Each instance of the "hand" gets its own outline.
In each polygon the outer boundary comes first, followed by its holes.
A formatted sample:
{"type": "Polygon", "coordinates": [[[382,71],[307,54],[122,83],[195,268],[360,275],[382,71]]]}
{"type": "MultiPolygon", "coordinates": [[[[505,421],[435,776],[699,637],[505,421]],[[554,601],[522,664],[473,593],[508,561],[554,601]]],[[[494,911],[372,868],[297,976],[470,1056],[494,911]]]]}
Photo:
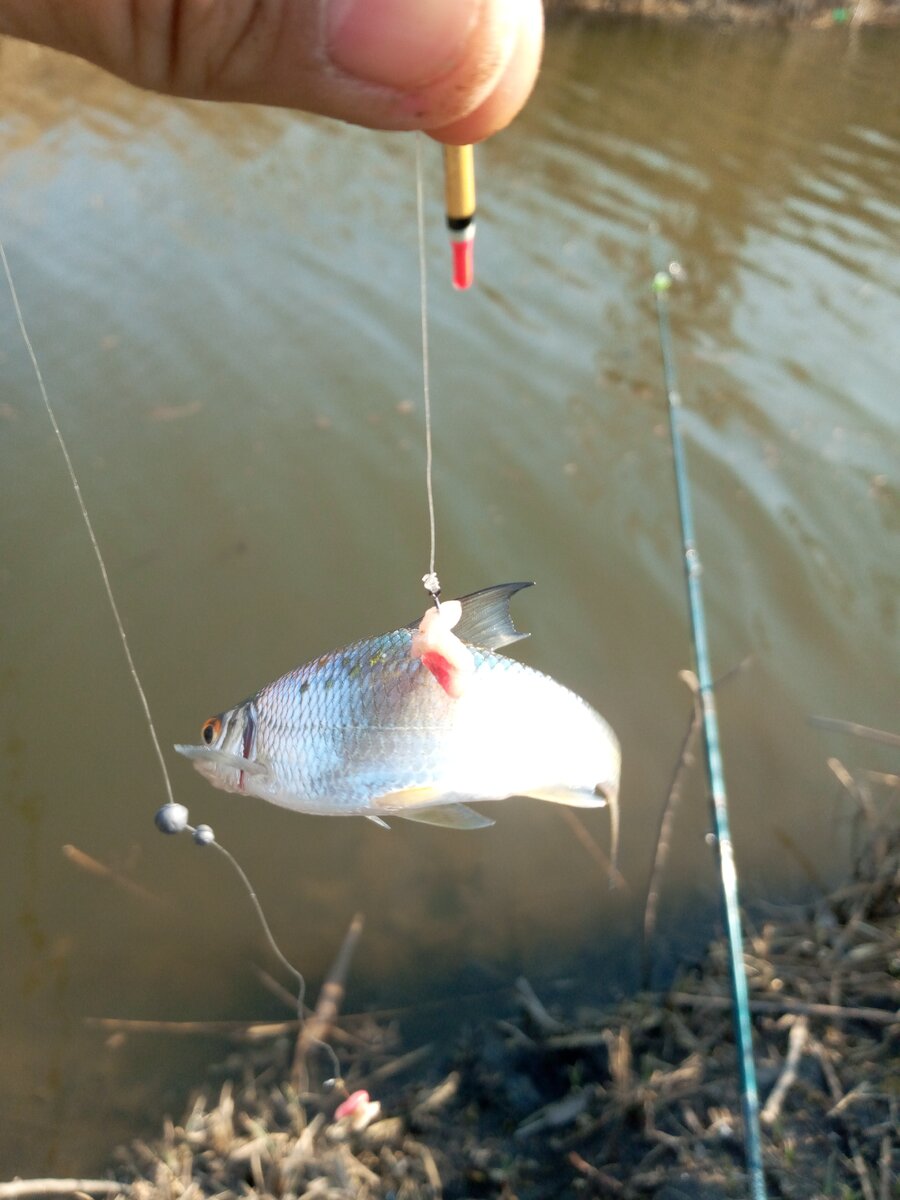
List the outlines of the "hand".
{"type": "Polygon", "coordinates": [[[184,97],[269,104],[305,110],[377,129],[423,129],[438,140],[460,144],[481,140],[508,124],[524,104],[537,76],[542,42],[542,0],[0,0],[0,31],[83,57],[139,86],[184,97]]]}

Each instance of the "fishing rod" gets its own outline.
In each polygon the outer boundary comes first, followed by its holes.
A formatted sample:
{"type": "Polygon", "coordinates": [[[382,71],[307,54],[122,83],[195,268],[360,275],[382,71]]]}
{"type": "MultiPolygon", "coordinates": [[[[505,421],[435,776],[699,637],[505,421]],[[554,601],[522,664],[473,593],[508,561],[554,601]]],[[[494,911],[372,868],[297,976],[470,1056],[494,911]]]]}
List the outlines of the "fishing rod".
{"type": "Polygon", "coordinates": [[[682,399],[678,387],[668,307],[668,292],[679,271],[673,263],[668,270],[658,271],[653,280],[664,381],[667,400],[694,658],[699,687],[706,763],[717,846],[729,952],[729,969],[734,1009],[734,1025],[740,1072],[746,1162],[752,1200],[767,1200],[763,1168],[758,1088],[753,1052],[747,978],[743,957],[737,874],[730,831],[726,789],[708,645],[701,579],[701,563],[695,538],[689,476],[681,432],[682,399]]]}

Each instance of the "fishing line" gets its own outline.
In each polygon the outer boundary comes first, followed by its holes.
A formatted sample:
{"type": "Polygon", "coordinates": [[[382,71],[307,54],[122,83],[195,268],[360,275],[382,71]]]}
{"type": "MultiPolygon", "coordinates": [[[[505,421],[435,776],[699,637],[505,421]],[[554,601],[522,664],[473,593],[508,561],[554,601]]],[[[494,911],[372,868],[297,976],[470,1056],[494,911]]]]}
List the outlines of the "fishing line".
{"type": "MultiPolygon", "coordinates": [[[[155,823],[162,832],[172,834],[185,831],[190,833],[195,844],[201,847],[212,846],[224,857],[234,870],[244,887],[261,926],[266,941],[273,954],[297,984],[297,1016],[300,1032],[305,1024],[304,1010],[306,987],[305,977],[288,959],[277,944],[257,894],[248,876],[234,855],[216,839],[213,829],[207,824],[193,826],[188,823],[188,811],[182,804],[170,803],[159,809],[155,817],[155,823]]],[[[323,1051],[329,1057],[334,1077],[327,1084],[342,1084],[342,1074],[339,1060],[334,1049],[320,1038],[312,1037],[309,1042],[323,1051]]]]}
{"type": "MultiPolygon", "coordinates": [[[[138,695],[161,771],[168,800],[156,814],[155,823],[162,832],[171,834],[188,831],[197,846],[212,845],[229,862],[243,884],[258,918],[268,945],[277,959],[298,984],[297,1013],[301,1029],[304,1019],[305,979],[301,972],[293,966],[278,946],[257,895],[246,873],[232,853],[216,840],[212,828],[207,825],[192,826],[188,824],[188,809],[175,802],[172,785],[146,695],[137,670],[106,566],[69,452],[54,412],[32,342],[28,333],[3,242],[0,239],[0,257],[21,335],[31,362],[45,410],[62,454],[99,569],[105,590],[133,682],[138,695]]],[[[316,1038],[311,1041],[329,1055],[337,1081],[341,1078],[340,1064],[335,1051],[326,1043],[316,1038]]]]}
{"type": "Polygon", "coordinates": [[[68,450],[55,416],[32,343],[26,328],[22,312],[3,243],[0,241],[0,257],[10,292],[19,328],[35,373],[43,403],[62,454],[99,569],[108,600],[125,654],[129,670],[140,700],[163,778],[165,790],[170,803],[174,803],[173,789],[147,699],[135,665],[122,619],[114,596],[106,567],[68,450]]]}
{"type": "Polygon", "coordinates": [[[436,606],[440,610],[440,583],[435,570],[436,548],[436,530],[433,482],[433,458],[429,347],[428,334],[427,255],[426,250],[422,143],[425,135],[418,131],[415,137],[416,195],[421,335],[423,393],[425,430],[425,471],[430,540],[429,570],[422,578],[422,583],[433,599],[436,606]]]}
{"type": "MultiPolygon", "coordinates": [[[[257,894],[248,876],[234,855],[216,839],[212,828],[206,824],[195,826],[188,824],[188,809],[181,804],[169,803],[157,811],[155,818],[156,827],[163,833],[170,834],[188,831],[197,847],[213,846],[229,863],[243,884],[258,919],[271,952],[297,984],[297,1015],[300,1028],[303,1029],[306,986],[305,977],[288,959],[277,944],[257,894]]],[[[312,1038],[310,1043],[324,1050],[329,1057],[334,1073],[334,1084],[342,1080],[341,1067],[336,1053],[330,1045],[318,1038],[312,1038]]]]}

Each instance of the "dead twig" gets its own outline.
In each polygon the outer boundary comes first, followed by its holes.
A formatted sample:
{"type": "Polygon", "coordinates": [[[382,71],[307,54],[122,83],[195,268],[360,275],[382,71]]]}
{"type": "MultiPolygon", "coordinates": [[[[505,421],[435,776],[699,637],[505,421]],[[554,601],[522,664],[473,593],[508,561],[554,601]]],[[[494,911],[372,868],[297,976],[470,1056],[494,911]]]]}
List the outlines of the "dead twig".
{"type": "Polygon", "coordinates": [[[458,1071],[452,1071],[436,1086],[428,1090],[427,1094],[418,1099],[413,1110],[415,1115],[420,1118],[424,1115],[438,1112],[446,1108],[458,1095],[462,1077],[458,1071]]]}
{"type": "Polygon", "coordinates": [[[900,747],[900,735],[849,721],[819,716],[809,716],[808,721],[811,725],[831,731],[851,734],[855,736],[890,746],[900,747]]]}
{"type": "Polygon", "coordinates": [[[85,1017],[86,1026],[114,1033],[158,1033],[180,1035],[202,1035],[220,1037],[226,1036],[241,1041],[254,1041],[277,1037],[296,1032],[300,1025],[298,1020],[275,1022],[263,1022],[239,1020],[204,1020],[172,1021],[107,1017],[85,1017]]]}
{"type": "Polygon", "coordinates": [[[635,1082],[633,1068],[633,1058],[630,1031],[627,1025],[623,1024],[616,1033],[611,1030],[607,1031],[610,1074],[615,1088],[623,1095],[628,1095],[633,1091],[635,1082]]]}
{"type": "Polygon", "coordinates": [[[63,1178],[42,1178],[36,1179],[16,1180],[0,1184],[0,1200],[21,1200],[28,1197],[73,1195],[80,1192],[90,1195],[104,1196],[109,1195],[127,1195],[130,1189],[129,1185],[110,1180],[102,1180],[63,1178]]]}
{"type": "MultiPolygon", "coordinates": [[[[785,998],[777,1000],[751,999],[749,1005],[751,1011],[758,1013],[792,1014],[826,1017],[837,1021],[854,1020],[888,1026],[900,1024],[900,1011],[894,1012],[876,1008],[844,1006],[799,1001],[785,998]]],[[[677,992],[668,994],[668,1002],[678,1007],[726,1010],[732,1007],[731,997],[712,995],[703,995],[677,992]]]]}
{"type": "Polygon", "coordinates": [[[360,1081],[360,1085],[364,1084],[370,1086],[375,1083],[380,1083],[426,1060],[433,1052],[433,1043],[427,1043],[413,1050],[392,1059],[374,1069],[360,1081]]]}
{"type": "Polygon", "coordinates": [[[561,1100],[546,1105],[520,1124],[513,1135],[517,1139],[523,1139],[543,1130],[570,1124],[585,1110],[593,1093],[586,1089],[578,1092],[571,1092],[561,1100]]]}
{"type": "Polygon", "coordinates": [[[870,781],[890,787],[900,787],[900,775],[876,770],[864,769],[863,773],[870,781]]]}
{"type": "Polygon", "coordinates": [[[677,806],[680,801],[683,781],[688,768],[693,762],[693,750],[702,722],[702,710],[697,679],[693,672],[683,670],[679,676],[691,688],[693,703],[692,712],[682,742],[663,808],[658,834],[655,854],[649,882],[644,914],[641,951],[643,987],[649,987],[651,965],[650,948],[655,932],[661,884],[671,845],[677,806]]]}
{"type": "Polygon", "coordinates": [[[878,826],[878,813],[866,788],[861,786],[842,762],[837,757],[833,756],[827,759],[827,765],[851,797],[855,800],[869,825],[871,830],[875,830],[878,826]]]}
{"type": "Polygon", "coordinates": [[[843,1095],[839,1101],[830,1109],[827,1115],[831,1117],[839,1116],[856,1101],[868,1099],[871,1095],[871,1090],[866,1081],[862,1081],[843,1095]]]}
{"type": "Polygon", "coordinates": [[[66,844],[62,846],[62,854],[75,866],[89,874],[108,881],[135,898],[159,908],[167,908],[172,907],[169,902],[73,845],[66,844]]]}
{"type": "MultiPolygon", "coordinates": [[[[686,772],[693,762],[694,747],[702,724],[702,705],[698,678],[692,670],[682,670],[678,676],[691,690],[693,701],[693,708],[682,742],[661,815],[655,854],[648,887],[642,932],[641,958],[643,987],[650,987],[650,947],[655,933],[661,884],[671,845],[676,812],[680,799],[686,772]]],[[[713,682],[714,690],[744,671],[753,659],[749,655],[713,682]]]]}
{"type": "Polygon", "coordinates": [[[516,981],[514,990],[519,1003],[542,1035],[547,1036],[561,1033],[565,1027],[561,1022],[551,1016],[534,991],[527,979],[519,977],[516,981]]]}
{"type": "Polygon", "coordinates": [[[255,963],[250,963],[251,969],[259,981],[268,991],[278,999],[292,1012],[297,1013],[298,1001],[297,995],[286,988],[267,971],[255,963]]]}
{"type": "Polygon", "coordinates": [[[358,912],[351,921],[341,946],[321,989],[312,1015],[303,1023],[298,1036],[293,1062],[292,1075],[299,1088],[301,1078],[305,1075],[305,1058],[311,1046],[323,1042],[337,1016],[345,991],[345,983],[351,961],[364,926],[364,917],[358,912]]]}
{"type": "Polygon", "coordinates": [[[809,1035],[809,1024],[807,1016],[799,1016],[791,1025],[788,1041],[788,1051],[783,1068],[762,1110],[760,1120],[766,1125],[772,1125],[777,1121],[784,1101],[797,1076],[797,1072],[809,1035]]]}
{"type": "Polygon", "coordinates": [[[617,889],[626,888],[625,878],[602,849],[584,823],[573,810],[562,805],[557,805],[556,810],[559,816],[563,818],[583,847],[608,877],[610,884],[617,889]]]}
{"type": "Polygon", "coordinates": [[[881,1140],[879,1164],[880,1172],[879,1200],[890,1200],[890,1195],[892,1175],[892,1145],[890,1136],[886,1135],[881,1140]]]}
{"type": "MultiPolygon", "coordinates": [[[[292,993],[266,971],[254,963],[250,963],[251,969],[261,983],[277,998],[293,1011],[298,1012],[298,996],[292,993]]],[[[360,1045],[359,1037],[338,1026],[332,1026],[331,1033],[332,1039],[346,1045],[360,1045]]],[[[311,1010],[304,1005],[303,1010],[304,1018],[310,1015],[311,1010]]],[[[293,1031],[285,1028],[279,1032],[287,1033],[293,1031]]],[[[295,1028],[299,1026],[299,1022],[295,1022],[295,1028]]]]}
{"type": "Polygon", "coordinates": [[[602,1188],[616,1195],[621,1195],[625,1189],[621,1181],[591,1164],[575,1151],[570,1151],[567,1158],[573,1167],[602,1188]]]}
{"type": "Polygon", "coordinates": [[[545,1048],[555,1050],[589,1049],[601,1046],[608,1046],[609,1040],[608,1030],[597,1030],[587,1029],[552,1036],[545,1039],[542,1044],[545,1048]]]}
{"type": "MultiPolygon", "coordinates": [[[[843,1117],[841,1117],[851,1152],[851,1157],[860,1185],[865,1200],[876,1200],[874,1189],[856,1136],[843,1117]]],[[[815,1041],[811,1047],[819,1060],[831,1095],[837,1109],[844,1098],[844,1091],[829,1054],[821,1042],[815,1041]]]]}
{"type": "Polygon", "coordinates": [[[442,1179],[432,1152],[426,1144],[407,1138],[404,1144],[404,1150],[408,1153],[416,1153],[419,1157],[428,1183],[431,1188],[436,1200],[440,1200],[443,1194],[442,1179]]]}

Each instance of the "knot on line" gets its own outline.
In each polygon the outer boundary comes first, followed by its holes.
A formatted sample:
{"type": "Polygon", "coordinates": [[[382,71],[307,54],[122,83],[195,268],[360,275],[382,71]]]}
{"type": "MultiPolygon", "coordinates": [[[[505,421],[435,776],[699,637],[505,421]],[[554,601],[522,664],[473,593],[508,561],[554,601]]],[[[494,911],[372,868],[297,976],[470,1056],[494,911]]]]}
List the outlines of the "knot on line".
{"type": "Polygon", "coordinates": [[[440,580],[434,571],[430,571],[422,577],[422,582],[425,589],[431,596],[434,601],[437,608],[441,608],[439,598],[441,590],[440,580]]]}

